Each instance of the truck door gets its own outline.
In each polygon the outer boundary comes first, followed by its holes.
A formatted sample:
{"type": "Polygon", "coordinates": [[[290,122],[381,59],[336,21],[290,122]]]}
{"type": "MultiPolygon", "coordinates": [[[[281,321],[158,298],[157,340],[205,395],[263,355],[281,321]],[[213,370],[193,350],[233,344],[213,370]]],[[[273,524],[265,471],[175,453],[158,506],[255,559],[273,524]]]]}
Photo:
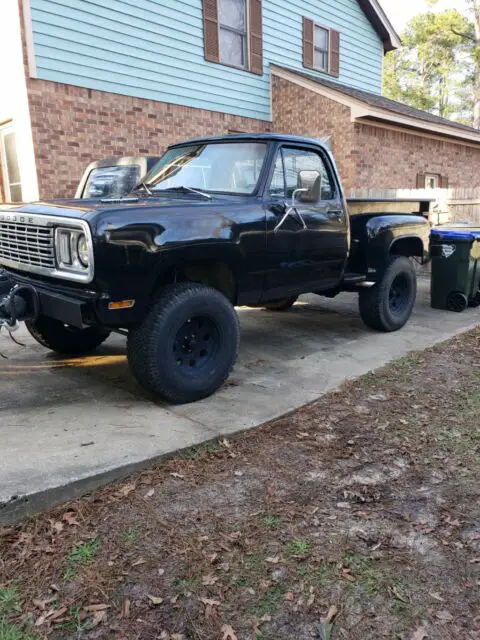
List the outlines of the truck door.
{"type": "Polygon", "coordinates": [[[271,180],[266,192],[265,206],[266,212],[268,268],[266,278],[264,299],[274,299],[284,297],[288,294],[324,290],[335,287],[341,279],[348,254],[348,223],[339,187],[335,178],[334,170],[327,155],[312,146],[288,146],[279,147],[271,180]]]}

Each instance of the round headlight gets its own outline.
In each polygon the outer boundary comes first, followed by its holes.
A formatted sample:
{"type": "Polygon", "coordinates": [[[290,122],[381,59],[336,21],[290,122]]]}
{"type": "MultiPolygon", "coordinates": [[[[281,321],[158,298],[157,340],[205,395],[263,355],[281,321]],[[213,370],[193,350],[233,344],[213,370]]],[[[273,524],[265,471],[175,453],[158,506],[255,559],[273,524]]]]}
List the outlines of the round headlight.
{"type": "Polygon", "coordinates": [[[81,234],[78,238],[77,245],[77,251],[79,259],[81,263],[84,267],[88,267],[89,263],[89,252],[87,239],[85,235],[81,234]]]}

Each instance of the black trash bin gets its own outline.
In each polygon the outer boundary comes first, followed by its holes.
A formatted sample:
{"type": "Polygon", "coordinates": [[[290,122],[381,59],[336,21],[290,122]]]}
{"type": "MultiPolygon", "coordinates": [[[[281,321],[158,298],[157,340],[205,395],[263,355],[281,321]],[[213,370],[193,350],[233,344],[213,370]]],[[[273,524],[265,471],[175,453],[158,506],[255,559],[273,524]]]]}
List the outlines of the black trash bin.
{"type": "Polygon", "coordinates": [[[480,231],[466,228],[448,229],[438,228],[431,231],[430,250],[432,260],[431,273],[431,304],[432,308],[461,312],[469,306],[480,306],[480,231]]]}

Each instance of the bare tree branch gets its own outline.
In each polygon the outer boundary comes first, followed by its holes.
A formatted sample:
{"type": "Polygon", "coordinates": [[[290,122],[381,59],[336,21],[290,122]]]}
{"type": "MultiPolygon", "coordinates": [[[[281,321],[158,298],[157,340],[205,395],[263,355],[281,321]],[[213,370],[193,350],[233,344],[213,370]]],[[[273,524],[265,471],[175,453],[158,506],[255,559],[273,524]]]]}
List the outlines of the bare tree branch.
{"type": "Polygon", "coordinates": [[[456,30],[455,28],[451,27],[451,32],[458,36],[469,40],[475,43],[477,42],[476,38],[473,36],[467,33],[463,32],[463,33],[456,30]]]}

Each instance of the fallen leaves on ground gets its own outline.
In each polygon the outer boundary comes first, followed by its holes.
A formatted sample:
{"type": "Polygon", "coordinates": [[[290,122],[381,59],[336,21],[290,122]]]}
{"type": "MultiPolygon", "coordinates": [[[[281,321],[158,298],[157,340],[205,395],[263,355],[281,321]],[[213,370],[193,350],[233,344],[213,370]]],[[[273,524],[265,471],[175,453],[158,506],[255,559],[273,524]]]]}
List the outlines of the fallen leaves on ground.
{"type": "Polygon", "coordinates": [[[79,527],[82,525],[78,521],[74,513],[72,512],[67,512],[63,514],[63,518],[62,518],[68,525],[73,526],[79,527]]]}
{"type": "Polygon", "coordinates": [[[232,627],[231,625],[225,624],[221,626],[222,640],[238,640],[236,633],[232,627]]]}
{"type": "Polygon", "coordinates": [[[4,590],[13,587],[13,607],[7,618],[13,625],[36,624],[30,636],[59,640],[73,636],[74,625],[84,626],[81,640],[131,640],[156,637],[160,640],[230,640],[263,637],[278,640],[350,640],[378,638],[473,640],[478,630],[479,508],[478,496],[480,331],[431,350],[421,360],[412,357],[358,380],[298,411],[229,442],[197,447],[194,455],[164,461],[121,484],[105,488],[18,525],[0,529],[0,608],[4,590]],[[308,550],[308,555],[296,554],[291,540],[308,550]],[[101,543],[94,551],[90,541],[98,539],[101,543]]]}
{"type": "Polygon", "coordinates": [[[411,640],[424,640],[429,637],[428,636],[428,635],[425,628],[423,627],[419,627],[413,634],[411,638],[411,640]]]}

